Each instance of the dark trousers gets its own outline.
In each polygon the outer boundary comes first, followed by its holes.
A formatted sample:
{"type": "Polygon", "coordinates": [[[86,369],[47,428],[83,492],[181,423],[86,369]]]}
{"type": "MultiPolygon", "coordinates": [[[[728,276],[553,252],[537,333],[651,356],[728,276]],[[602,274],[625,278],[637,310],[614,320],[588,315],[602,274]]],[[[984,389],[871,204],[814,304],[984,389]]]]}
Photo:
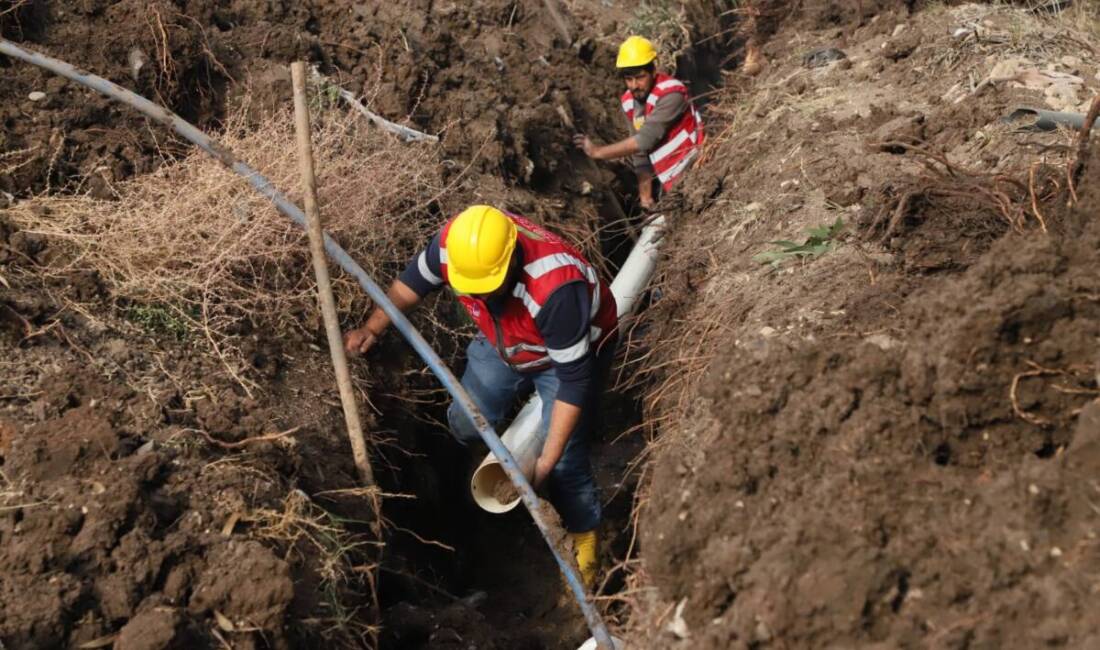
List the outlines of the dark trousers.
{"type": "MultiPolygon", "coordinates": [[[[602,346],[597,358],[597,374],[577,425],[567,443],[564,452],[548,478],[549,496],[567,531],[577,533],[595,529],[601,520],[601,503],[590,460],[591,441],[598,419],[601,398],[614,354],[614,340],[602,346]]],[[[529,373],[518,372],[507,364],[485,337],[479,335],[469,344],[467,364],[461,383],[491,425],[497,430],[518,399],[537,391],[542,401],[542,416],[538,431],[542,443],[546,440],[553,406],[560,383],[553,369],[529,373]]],[[[481,438],[473,424],[456,405],[452,404],[448,410],[448,420],[452,434],[464,444],[481,438]]]]}

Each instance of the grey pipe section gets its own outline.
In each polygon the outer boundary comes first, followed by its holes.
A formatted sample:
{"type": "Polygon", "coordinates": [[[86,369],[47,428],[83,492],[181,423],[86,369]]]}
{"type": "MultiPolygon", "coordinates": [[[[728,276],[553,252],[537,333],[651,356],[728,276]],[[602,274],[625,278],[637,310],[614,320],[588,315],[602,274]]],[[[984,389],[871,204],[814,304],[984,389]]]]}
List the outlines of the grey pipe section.
{"type": "Polygon", "coordinates": [[[1084,127],[1085,115],[1077,113],[1059,112],[1045,110],[1031,107],[1022,106],[1016,108],[1002,119],[1006,123],[1020,122],[1025,118],[1032,118],[1033,122],[1022,125],[1021,130],[1053,131],[1060,125],[1079,131],[1084,127]]]}
{"type": "MultiPolygon", "coordinates": [[[[613,646],[610,634],[592,603],[588,602],[583,585],[574,570],[555,549],[548,526],[539,513],[539,499],[512,457],[457,379],[438,355],[404,315],[388,298],[385,291],[325,232],[324,247],[329,256],[346,272],[353,277],[371,298],[389,317],[394,325],[422,358],[474,424],[480,436],[501,461],[501,465],[519,490],[523,501],[565,577],[593,635],[598,641],[601,649],[612,650],[613,646]]],[[[42,68],[76,82],[132,107],[157,122],[173,130],[246,179],[257,192],[271,200],[279,211],[303,228],[308,228],[305,214],[273,186],[271,182],[204,133],[172,112],[110,81],[76,68],[68,63],[24,49],[5,39],[0,39],[0,53],[42,68]]]]}

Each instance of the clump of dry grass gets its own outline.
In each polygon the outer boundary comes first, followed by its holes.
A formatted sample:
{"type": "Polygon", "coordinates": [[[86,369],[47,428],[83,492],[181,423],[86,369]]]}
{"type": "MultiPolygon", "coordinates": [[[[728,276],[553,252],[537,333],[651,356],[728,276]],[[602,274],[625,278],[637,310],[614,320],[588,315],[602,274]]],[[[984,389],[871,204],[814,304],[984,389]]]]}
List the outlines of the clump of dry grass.
{"type": "Polygon", "coordinates": [[[986,4],[970,3],[949,10],[955,27],[969,30],[969,34],[959,37],[942,33],[938,38],[929,75],[941,74],[940,68],[951,70],[967,61],[967,54],[1008,56],[1013,55],[1044,62],[1055,61],[1061,56],[1072,55],[1085,59],[1096,52],[1095,43],[1100,34],[1100,11],[1090,3],[1075,2],[1061,11],[1052,11],[1043,7],[1052,7],[1056,0],[1029,0],[1007,1],[998,0],[986,4]]]}
{"type": "Polygon", "coordinates": [[[1070,28],[1089,35],[1095,39],[1100,39],[1100,6],[1088,0],[1018,0],[1017,4],[1034,14],[1045,17],[1050,17],[1054,20],[1070,28]]]}
{"type": "Polygon", "coordinates": [[[339,647],[364,647],[370,640],[376,644],[378,628],[359,610],[377,606],[376,579],[376,565],[362,562],[375,554],[372,550],[377,543],[349,530],[349,523],[365,523],[345,521],[315,503],[301,490],[290,490],[279,509],[260,507],[240,514],[240,520],[251,525],[250,536],[280,548],[297,564],[310,565],[320,581],[319,590],[322,600],[314,616],[302,619],[299,623],[339,647]]]}
{"type": "MultiPolygon", "coordinates": [[[[225,343],[227,335],[255,327],[278,330],[315,326],[315,286],[304,233],[238,176],[198,150],[182,160],[115,186],[115,201],[82,196],[43,196],[19,203],[9,213],[20,228],[47,236],[71,250],[70,262],[37,271],[64,276],[76,270],[96,270],[118,298],[136,303],[162,305],[216,346],[225,343]]],[[[436,145],[406,145],[367,125],[361,117],[322,104],[322,111],[315,111],[313,139],[322,215],[326,229],[374,278],[389,278],[438,225],[436,200],[444,191],[436,145]]],[[[247,102],[229,118],[221,142],[300,204],[293,115],[288,111],[277,113],[257,125],[246,125],[247,102]]],[[[341,313],[361,314],[365,305],[361,291],[348,276],[336,273],[334,283],[341,313]]]]}
{"type": "Polygon", "coordinates": [[[635,10],[634,15],[628,24],[628,30],[633,34],[639,34],[651,40],[661,53],[663,63],[672,66],[679,56],[691,46],[691,35],[683,3],[667,0],[651,0],[642,2],[635,10]]]}
{"type": "Polygon", "coordinates": [[[25,479],[13,480],[0,469],[0,514],[53,504],[56,496],[49,496],[43,497],[35,496],[29,488],[25,479]]]}

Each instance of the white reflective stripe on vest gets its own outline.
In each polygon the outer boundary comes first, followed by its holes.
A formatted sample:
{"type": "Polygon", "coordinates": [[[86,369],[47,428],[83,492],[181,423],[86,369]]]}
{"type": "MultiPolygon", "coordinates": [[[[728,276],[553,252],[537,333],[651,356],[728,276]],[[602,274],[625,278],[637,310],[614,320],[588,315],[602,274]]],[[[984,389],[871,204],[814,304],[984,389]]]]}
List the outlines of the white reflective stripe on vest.
{"type": "Polygon", "coordinates": [[[505,360],[511,367],[517,370],[526,370],[550,364],[550,358],[546,356],[547,350],[544,346],[534,345],[523,343],[518,343],[515,345],[504,348],[505,360]],[[511,358],[521,352],[528,352],[545,355],[539,358],[526,362],[520,363],[511,362],[511,358]]]}
{"type": "Polygon", "coordinates": [[[658,178],[662,183],[666,183],[680,175],[693,160],[698,153],[698,149],[692,149],[685,157],[670,168],[664,171],[658,173],[658,178]]]}
{"type": "Polygon", "coordinates": [[[598,280],[595,270],[579,259],[566,253],[555,253],[534,261],[525,265],[524,269],[527,274],[535,278],[567,265],[571,265],[579,269],[590,283],[594,283],[598,280]]]}
{"type": "MultiPolygon", "coordinates": [[[[654,90],[664,90],[670,88],[676,88],[671,92],[681,91],[686,97],[687,93],[687,88],[680,82],[673,80],[667,80],[657,85],[654,90]]],[[[662,93],[661,95],[651,92],[647,98],[646,104],[654,107],[661,97],[665,96],[670,93],[662,93]]]]}
{"type": "Polygon", "coordinates": [[[622,109],[624,112],[629,114],[633,112],[634,106],[634,99],[629,99],[631,100],[626,100],[622,101],[622,109]]]}
{"type": "Polygon", "coordinates": [[[590,322],[595,319],[600,307],[600,285],[598,280],[593,284],[590,314],[590,322]]]}
{"type": "Polygon", "coordinates": [[[695,131],[684,129],[679,132],[669,141],[652,152],[649,157],[652,163],[656,163],[672,154],[686,141],[691,140],[694,145],[697,138],[695,131]]]}
{"type": "Polygon", "coordinates": [[[544,356],[542,358],[522,363],[514,363],[509,361],[508,363],[514,370],[528,370],[550,365],[551,361],[549,357],[544,356]]]}
{"type": "Polygon", "coordinates": [[[587,337],[582,337],[577,343],[565,349],[560,350],[552,349],[547,350],[548,355],[554,362],[562,364],[571,362],[584,357],[589,352],[589,341],[587,337]]]}
{"type": "Polygon", "coordinates": [[[443,283],[443,279],[435,275],[429,268],[426,257],[426,252],[422,251],[418,256],[417,265],[419,271],[423,278],[428,281],[433,285],[437,286],[443,283]]]}
{"type": "Polygon", "coordinates": [[[530,314],[532,318],[536,318],[541,310],[541,305],[535,301],[533,297],[528,293],[525,286],[521,283],[517,283],[512,292],[513,296],[521,299],[530,314]]]}
{"type": "Polygon", "coordinates": [[[544,346],[534,345],[526,343],[518,343],[516,344],[505,348],[506,354],[510,357],[520,352],[524,352],[547,353],[548,349],[544,346]]]}

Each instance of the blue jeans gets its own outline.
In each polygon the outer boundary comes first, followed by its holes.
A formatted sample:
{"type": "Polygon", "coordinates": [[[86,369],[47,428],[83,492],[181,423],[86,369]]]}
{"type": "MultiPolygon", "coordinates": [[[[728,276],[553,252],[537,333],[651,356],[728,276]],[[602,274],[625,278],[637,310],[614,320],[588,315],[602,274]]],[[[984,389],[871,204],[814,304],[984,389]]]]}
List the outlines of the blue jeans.
{"type": "MultiPolygon", "coordinates": [[[[601,504],[589,456],[592,436],[599,409],[599,399],[615,347],[608,343],[601,352],[597,361],[598,370],[588,403],[582,410],[578,423],[567,443],[562,456],[548,477],[549,500],[560,516],[567,531],[577,533],[592,530],[599,524],[601,517],[601,504]]],[[[542,416],[538,434],[544,443],[547,436],[552,409],[559,386],[559,381],[553,369],[529,373],[518,373],[508,365],[484,336],[478,335],[469,345],[467,363],[461,382],[492,427],[498,429],[518,399],[536,390],[542,400],[542,416]]],[[[466,415],[453,402],[447,412],[451,433],[463,444],[480,439],[476,429],[466,415]]]]}

